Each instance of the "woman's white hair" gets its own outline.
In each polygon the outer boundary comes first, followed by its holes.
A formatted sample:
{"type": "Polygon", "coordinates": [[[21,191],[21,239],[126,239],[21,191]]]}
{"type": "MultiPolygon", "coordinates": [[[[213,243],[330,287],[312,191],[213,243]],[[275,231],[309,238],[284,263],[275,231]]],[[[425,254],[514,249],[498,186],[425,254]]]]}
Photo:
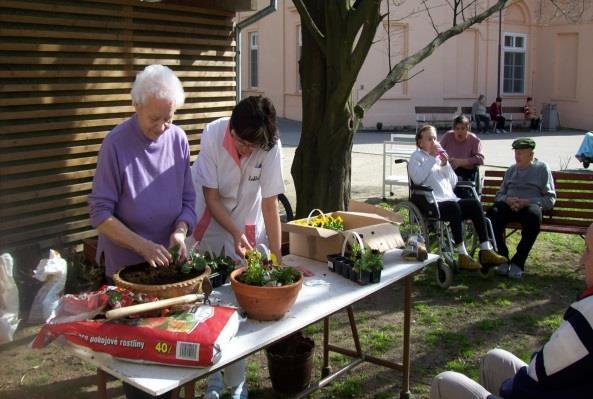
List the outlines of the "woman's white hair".
{"type": "Polygon", "coordinates": [[[131,92],[132,101],[134,105],[140,105],[145,104],[147,100],[151,97],[168,100],[172,102],[176,109],[180,107],[184,104],[185,98],[183,87],[179,79],[171,69],[165,66],[158,64],[154,64],[148,66],[142,71],[137,74],[131,92]]]}

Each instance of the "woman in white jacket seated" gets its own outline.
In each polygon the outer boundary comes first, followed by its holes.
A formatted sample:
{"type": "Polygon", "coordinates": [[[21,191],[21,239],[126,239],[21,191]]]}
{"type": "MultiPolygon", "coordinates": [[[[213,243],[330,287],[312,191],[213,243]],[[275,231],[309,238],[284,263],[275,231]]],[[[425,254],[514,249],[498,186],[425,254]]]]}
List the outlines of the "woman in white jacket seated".
{"type": "Polygon", "coordinates": [[[456,196],[453,191],[457,182],[457,176],[448,161],[448,156],[438,143],[436,129],[430,125],[425,125],[416,133],[416,143],[418,148],[412,155],[409,162],[409,175],[414,184],[427,186],[432,189],[437,202],[441,219],[450,223],[453,239],[458,251],[458,264],[461,269],[477,270],[484,266],[493,266],[505,263],[507,259],[493,251],[492,246],[488,238],[483,210],[479,200],[474,198],[468,199],[461,199],[456,196]],[[462,222],[469,218],[473,223],[477,232],[480,243],[479,261],[475,261],[469,256],[462,237],[462,222]]]}

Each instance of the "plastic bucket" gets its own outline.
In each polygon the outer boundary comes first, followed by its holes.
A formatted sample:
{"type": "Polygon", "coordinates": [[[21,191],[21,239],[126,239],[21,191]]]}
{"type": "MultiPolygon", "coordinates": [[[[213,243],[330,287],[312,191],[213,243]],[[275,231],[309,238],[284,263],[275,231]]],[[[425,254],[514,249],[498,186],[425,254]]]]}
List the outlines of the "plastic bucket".
{"type": "Polygon", "coordinates": [[[310,383],[313,364],[314,345],[314,341],[298,332],[272,345],[266,349],[266,354],[268,362],[268,367],[272,384],[274,391],[281,394],[294,394],[302,391],[308,387],[310,383]]]}

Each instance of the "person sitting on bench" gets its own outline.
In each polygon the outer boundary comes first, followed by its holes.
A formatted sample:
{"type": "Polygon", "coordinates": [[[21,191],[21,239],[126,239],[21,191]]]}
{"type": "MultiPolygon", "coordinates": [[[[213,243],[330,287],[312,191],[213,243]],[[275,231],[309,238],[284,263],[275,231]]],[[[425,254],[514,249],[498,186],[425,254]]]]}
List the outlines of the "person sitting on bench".
{"type": "Polygon", "coordinates": [[[590,375],[593,368],[593,353],[591,343],[593,339],[593,223],[587,229],[585,250],[580,260],[580,265],[585,268],[586,288],[564,314],[564,320],[541,349],[533,355],[528,365],[511,353],[502,349],[494,349],[489,351],[482,360],[480,372],[480,384],[458,372],[446,371],[436,376],[432,382],[430,399],[555,399],[564,398],[579,399],[592,398],[593,382],[590,375]]]}
{"type": "Polygon", "coordinates": [[[505,128],[506,119],[503,115],[502,110],[502,97],[497,97],[495,101],[491,105],[489,109],[491,119],[496,125],[496,134],[508,133],[504,128],[505,128]]]}
{"type": "Polygon", "coordinates": [[[476,122],[477,128],[478,133],[488,133],[490,125],[490,117],[487,108],[485,104],[485,95],[480,95],[476,101],[472,105],[472,116],[476,122]]]}
{"type": "Polygon", "coordinates": [[[496,266],[506,262],[506,258],[496,253],[493,249],[488,237],[484,214],[480,201],[475,198],[465,198],[461,199],[455,195],[453,189],[457,183],[458,179],[452,168],[447,154],[438,144],[435,126],[425,125],[416,133],[416,144],[418,148],[411,156],[408,166],[410,178],[414,184],[427,186],[431,188],[436,199],[441,219],[450,223],[454,243],[459,253],[458,260],[459,268],[463,269],[476,270],[480,269],[484,266],[496,266]],[[479,261],[474,261],[469,255],[465,246],[462,234],[462,222],[469,218],[473,223],[478,235],[480,244],[479,261]]]}
{"type": "Polygon", "coordinates": [[[484,158],[481,141],[475,134],[469,131],[470,120],[465,116],[461,115],[455,118],[453,122],[453,130],[450,130],[444,134],[440,141],[440,145],[447,153],[449,157],[449,162],[459,179],[467,181],[475,182],[477,178],[475,173],[479,173],[478,166],[484,164],[484,158]]]}
{"type": "Polygon", "coordinates": [[[498,249],[502,255],[508,258],[509,252],[505,238],[505,229],[509,222],[520,222],[522,227],[521,238],[515,254],[509,263],[502,265],[497,269],[498,273],[519,280],[523,274],[527,257],[539,233],[542,219],[542,211],[553,209],[556,198],[554,183],[551,171],[547,164],[534,158],[535,141],[530,138],[519,138],[512,143],[512,147],[515,152],[516,163],[507,169],[500,188],[495,197],[495,202],[488,212],[488,216],[491,220],[498,249]]]}
{"type": "Polygon", "coordinates": [[[530,131],[539,130],[540,125],[541,121],[538,114],[537,114],[535,105],[534,105],[532,97],[528,97],[525,104],[524,109],[524,115],[526,119],[530,121],[530,131]]]}

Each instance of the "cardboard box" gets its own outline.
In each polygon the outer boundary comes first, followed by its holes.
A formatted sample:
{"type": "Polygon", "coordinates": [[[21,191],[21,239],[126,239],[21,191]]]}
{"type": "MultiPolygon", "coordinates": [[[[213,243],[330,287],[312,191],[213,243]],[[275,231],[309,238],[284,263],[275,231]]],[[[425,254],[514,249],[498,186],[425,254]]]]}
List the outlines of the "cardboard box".
{"type": "Polygon", "coordinates": [[[327,255],[341,252],[344,237],[351,231],[355,231],[361,234],[364,242],[372,248],[382,252],[398,247],[402,247],[404,243],[397,224],[393,224],[389,219],[377,214],[354,212],[343,212],[339,211],[331,213],[332,216],[341,216],[344,222],[344,231],[340,232],[327,229],[294,224],[294,221],[282,224],[282,232],[289,232],[289,243],[290,253],[301,256],[325,262],[327,255]]]}

